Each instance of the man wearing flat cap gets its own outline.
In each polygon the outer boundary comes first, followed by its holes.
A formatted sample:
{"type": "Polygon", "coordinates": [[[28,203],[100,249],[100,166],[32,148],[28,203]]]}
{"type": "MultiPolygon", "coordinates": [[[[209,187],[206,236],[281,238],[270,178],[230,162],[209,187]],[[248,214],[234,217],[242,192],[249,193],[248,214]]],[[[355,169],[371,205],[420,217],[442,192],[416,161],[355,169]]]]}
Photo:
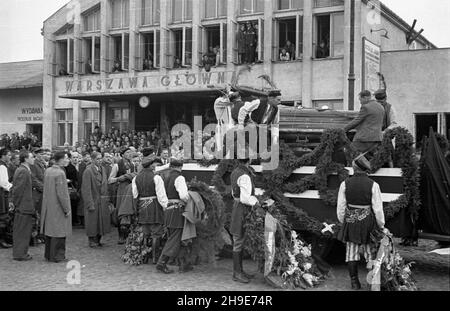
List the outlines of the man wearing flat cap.
{"type": "MultiPolygon", "coordinates": [[[[174,272],[167,267],[167,264],[170,258],[177,258],[180,253],[181,247],[181,241],[185,220],[184,215],[183,217],[184,208],[189,199],[188,188],[184,176],[181,175],[183,164],[182,160],[180,160],[173,158],[170,163],[170,171],[164,181],[164,185],[168,200],[167,208],[164,208],[164,224],[168,231],[168,238],[156,267],[158,271],[168,274],[174,272]]],[[[192,266],[187,263],[185,258],[178,258],[183,261],[180,267],[180,272],[186,272],[192,270],[192,266]]]]}
{"type": "Polygon", "coordinates": [[[359,155],[352,163],[354,175],[341,183],[338,195],[337,210],[337,217],[342,226],[338,234],[338,239],[346,244],[346,260],[348,266],[352,289],[359,290],[361,287],[358,276],[358,264],[360,260],[360,253],[363,253],[366,261],[371,260],[370,235],[376,228],[384,229],[385,219],[383,209],[383,204],[379,185],[369,177],[367,172],[370,171],[370,163],[363,155],[359,155]]]}
{"type": "Polygon", "coordinates": [[[144,148],[143,153],[142,170],[132,181],[132,188],[133,198],[137,200],[137,214],[138,224],[142,226],[146,240],[146,244],[151,239],[153,264],[157,263],[158,256],[157,255],[160,245],[160,240],[164,232],[163,228],[164,222],[164,214],[163,209],[167,208],[168,200],[165,189],[163,179],[154,173],[153,164],[158,163],[162,163],[160,159],[155,156],[153,148],[144,148]]]}
{"type": "Polygon", "coordinates": [[[378,89],[374,94],[375,98],[383,107],[385,111],[382,130],[384,132],[389,129],[393,128],[397,126],[395,109],[392,105],[387,102],[387,94],[385,89],[378,89]]]}
{"type": "Polygon", "coordinates": [[[343,128],[345,132],[356,129],[356,133],[353,140],[352,144],[355,149],[362,153],[373,151],[381,142],[383,137],[382,132],[383,123],[385,111],[381,104],[371,99],[371,92],[367,90],[361,92],[359,95],[361,106],[360,112],[356,118],[343,128]]]}

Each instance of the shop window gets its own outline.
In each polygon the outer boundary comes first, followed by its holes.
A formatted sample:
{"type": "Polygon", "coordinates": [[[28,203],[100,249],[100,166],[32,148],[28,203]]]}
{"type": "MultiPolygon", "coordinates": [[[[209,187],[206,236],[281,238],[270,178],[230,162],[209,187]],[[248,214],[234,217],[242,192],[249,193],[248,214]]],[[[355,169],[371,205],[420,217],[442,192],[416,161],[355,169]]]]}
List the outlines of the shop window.
{"type": "Polygon", "coordinates": [[[100,49],[101,51],[100,42],[100,36],[92,36],[94,37],[84,38],[83,41],[83,61],[82,59],[83,68],[82,72],[86,74],[96,74],[100,72],[100,49]]]}
{"type": "Polygon", "coordinates": [[[235,44],[233,47],[233,61],[239,64],[248,63],[262,62],[264,59],[264,20],[260,18],[256,20],[237,23],[233,23],[233,27],[236,34],[236,39],[235,44]]]}
{"type": "Polygon", "coordinates": [[[239,5],[240,3],[240,13],[241,15],[259,13],[263,13],[264,11],[264,0],[240,0],[239,5]]]}
{"type": "Polygon", "coordinates": [[[72,146],[73,142],[73,113],[72,109],[66,109],[62,110],[56,110],[57,120],[57,142],[58,146],[64,146],[65,142],[72,146]]]}
{"type": "Polygon", "coordinates": [[[438,116],[437,112],[432,114],[415,114],[415,122],[416,144],[416,148],[419,149],[422,147],[422,140],[424,136],[428,136],[430,127],[432,127],[435,132],[439,133],[438,128],[438,116]]]}
{"type": "Polygon", "coordinates": [[[277,19],[274,24],[273,54],[272,59],[274,61],[291,61],[303,58],[302,57],[303,45],[303,18],[300,14],[295,17],[282,19],[277,19]]]}
{"type": "Polygon", "coordinates": [[[227,0],[206,0],[205,3],[205,18],[211,18],[226,17],[227,15],[227,0]]]}
{"type": "Polygon", "coordinates": [[[112,14],[112,28],[114,29],[121,28],[125,28],[129,26],[129,0],[111,0],[112,14]]]}
{"type": "Polygon", "coordinates": [[[190,21],[192,20],[193,8],[192,0],[172,0],[172,22],[181,22],[190,21]]]}
{"type": "Polygon", "coordinates": [[[315,32],[313,37],[314,39],[313,45],[315,58],[339,57],[344,55],[344,12],[336,13],[322,15],[315,16],[315,32]]]}
{"type": "Polygon", "coordinates": [[[344,0],[314,0],[314,8],[328,7],[335,6],[339,6],[344,5],[344,0]]]}
{"type": "Polygon", "coordinates": [[[160,23],[160,0],[142,0],[142,25],[155,25],[160,23]]]}
{"type": "Polygon", "coordinates": [[[201,66],[206,67],[208,63],[211,66],[215,66],[226,63],[227,53],[227,23],[222,23],[215,26],[201,27],[199,37],[199,59],[201,59],[201,66]]]}
{"type": "Polygon", "coordinates": [[[84,133],[84,137],[85,141],[89,141],[90,140],[90,136],[93,132],[96,126],[99,126],[100,120],[99,116],[100,114],[100,110],[96,108],[92,109],[82,109],[83,113],[84,133]]]}
{"type": "Polygon", "coordinates": [[[138,70],[152,70],[160,67],[160,30],[152,30],[154,31],[144,33],[140,33],[138,37],[138,54],[136,64],[138,70]]]}
{"type": "Polygon", "coordinates": [[[96,31],[100,31],[101,27],[100,18],[100,8],[97,8],[92,11],[84,15],[84,30],[85,32],[96,31]]]}
{"type": "Polygon", "coordinates": [[[304,0],[275,0],[276,2],[276,6],[277,10],[286,10],[301,9],[303,8],[304,0]]]}
{"type": "Polygon", "coordinates": [[[129,108],[112,108],[112,119],[111,126],[113,127],[121,132],[128,130],[129,126],[129,108]]]}
{"type": "Polygon", "coordinates": [[[123,33],[120,35],[112,37],[113,43],[112,72],[124,71],[128,70],[129,60],[129,34],[123,33]]]}
{"type": "Polygon", "coordinates": [[[166,68],[175,68],[192,67],[192,28],[184,27],[180,29],[167,30],[166,34],[168,38],[166,41],[167,46],[166,49],[166,68]]]}

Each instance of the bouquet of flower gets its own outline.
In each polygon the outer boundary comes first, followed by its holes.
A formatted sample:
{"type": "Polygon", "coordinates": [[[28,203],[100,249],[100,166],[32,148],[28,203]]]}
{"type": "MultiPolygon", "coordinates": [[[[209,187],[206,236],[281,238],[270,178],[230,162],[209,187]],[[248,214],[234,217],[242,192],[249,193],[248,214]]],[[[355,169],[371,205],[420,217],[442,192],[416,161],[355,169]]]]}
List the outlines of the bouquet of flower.
{"type": "Polygon", "coordinates": [[[151,252],[152,248],[147,245],[144,235],[143,231],[142,226],[133,225],[130,233],[126,241],[125,249],[124,254],[120,257],[126,264],[135,265],[140,265],[144,263],[145,259],[151,252]]]}
{"type": "Polygon", "coordinates": [[[291,231],[291,240],[288,246],[285,250],[289,258],[289,263],[285,272],[281,275],[286,285],[294,288],[296,287],[300,287],[305,289],[309,287],[313,287],[318,285],[322,279],[320,272],[317,269],[312,258],[311,245],[307,245],[300,239],[295,231],[291,231]]]}

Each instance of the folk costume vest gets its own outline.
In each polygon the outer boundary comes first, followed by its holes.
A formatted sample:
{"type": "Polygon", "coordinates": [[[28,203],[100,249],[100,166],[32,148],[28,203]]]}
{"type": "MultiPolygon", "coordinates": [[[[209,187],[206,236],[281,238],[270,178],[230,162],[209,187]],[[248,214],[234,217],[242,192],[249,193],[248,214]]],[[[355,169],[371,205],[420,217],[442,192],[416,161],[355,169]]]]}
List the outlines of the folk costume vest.
{"type": "Polygon", "coordinates": [[[169,203],[167,208],[164,213],[164,223],[167,228],[179,229],[184,227],[184,216],[182,215],[184,211],[184,205],[180,202],[178,203],[170,200],[180,200],[180,197],[175,187],[175,181],[178,177],[182,175],[180,171],[172,170],[168,175],[164,182],[165,187],[167,196],[168,200],[169,198],[169,203]]]}
{"type": "Polygon", "coordinates": [[[255,191],[254,183],[253,179],[253,175],[248,168],[240,164],[231,174],[231,180],[232,194],[235,200],[232,211],[230,227],[230,234],[240,237],[244,235],[244,221],[246,214],[246,212],[249,207],[245,205],[240,202],[240,188],[237,183],[238,179],[243,175],[247,175],[251,178],[252,190],[251,195],[254,195],[255,191]]]}
{"type": "Polygon", "coordinates": [[[156,195],[156,191],[154,179],[154,174],[151,168],[144,168],[137,176],[135,182],[139,194],[138,197],[138,201],[137,205],[138,213],[138,224],[164,224],[164,214],[163,210],[158,201],[156,195]]]}

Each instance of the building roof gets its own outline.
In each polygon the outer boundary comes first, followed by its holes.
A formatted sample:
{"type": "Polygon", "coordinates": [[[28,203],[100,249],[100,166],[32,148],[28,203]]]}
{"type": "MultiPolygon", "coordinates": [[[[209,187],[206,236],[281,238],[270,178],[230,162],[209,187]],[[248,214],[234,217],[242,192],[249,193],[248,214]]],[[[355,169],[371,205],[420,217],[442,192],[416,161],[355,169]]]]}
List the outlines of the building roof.
{"type": "Polygon", "coordinates": [[[17,62],[5,63],[0,63],[0,89],[15,89],[26,88],[39,87],[43,86],[43,69],[44,60],[34,60],[32,61],[17,62]]]}

